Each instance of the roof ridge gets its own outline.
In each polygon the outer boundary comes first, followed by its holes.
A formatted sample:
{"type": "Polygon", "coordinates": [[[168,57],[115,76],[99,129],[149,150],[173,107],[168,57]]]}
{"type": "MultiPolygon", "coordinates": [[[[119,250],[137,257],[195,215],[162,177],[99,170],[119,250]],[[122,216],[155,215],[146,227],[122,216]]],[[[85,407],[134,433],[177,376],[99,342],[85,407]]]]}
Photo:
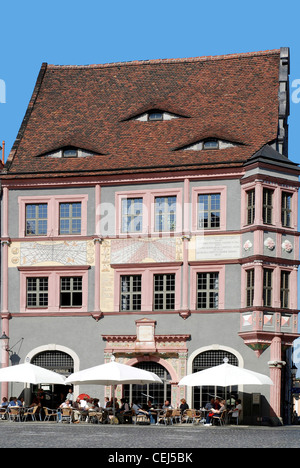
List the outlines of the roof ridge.
{"type": "Polygon", "coordinates": [[[115,62],[100,64],[76,65],[65,65],[47,64],[48,68],[53,69],[73,69],[82,69],[89,68],[93,69],[102,68],[107,68],[124,66],[147,65],[154,65],[178,63],[199,62],[211,61],[220,60],[227,60],[239,58],[243,58],[259,56],[280,54],[280,49],[271,49],[262,51],[250,52],[236,53],[212,56],[213,55],[207,56],[189,57],[183,58],[161,59],[151,59],[137,60],[121,62],[115,62]]]}

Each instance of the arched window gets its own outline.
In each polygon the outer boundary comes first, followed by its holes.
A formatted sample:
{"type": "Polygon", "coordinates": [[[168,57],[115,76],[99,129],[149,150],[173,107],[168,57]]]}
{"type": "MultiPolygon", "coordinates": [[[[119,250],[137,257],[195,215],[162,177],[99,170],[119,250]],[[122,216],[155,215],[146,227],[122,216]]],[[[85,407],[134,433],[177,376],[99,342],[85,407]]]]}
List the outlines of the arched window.
{"type": "Polygon", "coordinates": [[[160,364],[150,361],[145,362],[140,362],[134,366],[147,371],[153,372],[160,377],[164,384],[129,385],[123,385],[123,397],[127,399],[130,404],[135,400],[138,400],[140,404],[145,405],[149,399],[155,405],[160,405],[164,404],[164,401],[167,400],[171,401],[171,377],[168,371],[160,364]]]}
{"type": "MultiPolygon", "coordinates": [[[[224,358],[228,358],[228,363],[232,365],[238,366],[238,360],[236,356],[229,352],[224,350],[210,350],[199,354],[195,358],[193,362],[193,373],[212,367],[223,364],[224,362],[224,358]]],[[[229,388],[209,386],[204,386],[202,387],[193,387],[193,404],[194,408],[198,409],[205,406],[209,402],[211,398],[217,396],[223,399],[228,399],[231,394],[237,395],[237,386],[231,387],[229,388]]]]}
{"type": "MultiPolygon", "coordinates": [[[[74,372],[74,362],[72,357],[68,354],[64,352],[56,350],[48,350],[35,354],[31,360],[32,364],[39,366],[58,373],[67,377],[74,372]]],[[[44,392],[45,405],[52,408],[58,407],[65,399],[69,387],[64,385],[50,385],[36,385],[32,386],[33,398],[36,394],[38,387],[41,387],[44,392]]]]}
{"type": "Polygon", "coordinates": [[[31,360],[32,364],[43,367],[50,370],[61,374],[67,376],[74,372],[74,365],[73,358],[68,354],[61,351],[53,350],[44,351],[35,355],[31,360]]]}

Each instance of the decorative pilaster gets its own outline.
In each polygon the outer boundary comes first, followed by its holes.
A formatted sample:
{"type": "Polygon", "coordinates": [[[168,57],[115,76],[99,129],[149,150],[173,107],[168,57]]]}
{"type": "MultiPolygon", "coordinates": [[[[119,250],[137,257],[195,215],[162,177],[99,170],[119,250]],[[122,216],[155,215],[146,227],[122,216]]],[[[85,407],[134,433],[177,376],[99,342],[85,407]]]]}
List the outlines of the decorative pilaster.
{"type": "Polygon", "coordinates": [[[286,363],[281,360],[282,352],[282,342],[280,337],[276,336],[272,340],[270,348],[270,353],[271,359],[268,363],[270,368],[270,377],[274,384],[270,389],[270,396],[271,416],[281,419],[281,378],[282,368],[286,363]]]}

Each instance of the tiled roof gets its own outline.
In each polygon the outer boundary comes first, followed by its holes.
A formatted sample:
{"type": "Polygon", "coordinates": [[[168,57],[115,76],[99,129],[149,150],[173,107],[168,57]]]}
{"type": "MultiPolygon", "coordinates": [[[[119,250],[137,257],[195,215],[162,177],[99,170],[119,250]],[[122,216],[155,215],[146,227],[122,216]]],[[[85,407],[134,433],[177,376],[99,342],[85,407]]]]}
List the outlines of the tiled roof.
{"type": "Polygon", "coordinates": [[[280,49],[260,52],[211,57],[146,61],[82,66],[62,66],[43,64],[32,97],[15,143],[9,156],[4,173],[26,177],[45,173],[52,175],[73,173],[86,175],[165,170],[196,169],[213,165],[217,167],[241,165],[266,144],[276,139],[278,127],[278,102],[280,49]],[[219,150],[183,150],[182,148],[209,137],[214,137],[238,143],[237,146],[219,150]],[[82,158],[52,158],[44,154],[70,145],[94,152],[94,156],[82,158]],[[154,122],[132,121],[132,117],[152,109],[158,109],[179,115],[176,119],[154,122]]]}

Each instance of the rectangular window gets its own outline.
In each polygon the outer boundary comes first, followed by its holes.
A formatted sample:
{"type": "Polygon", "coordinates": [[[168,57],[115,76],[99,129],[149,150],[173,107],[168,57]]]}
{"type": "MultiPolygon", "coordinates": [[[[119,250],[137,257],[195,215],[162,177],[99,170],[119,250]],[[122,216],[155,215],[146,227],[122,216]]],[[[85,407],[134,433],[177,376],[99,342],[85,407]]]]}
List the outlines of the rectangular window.
{"type": "Polygon", "coordinates": [[[164,232],[175,231],[176,227],[176,196],[168,196],[166,197],[155,197],[155,231],[164,232]]]}
{"type": "Polygon", "coordinates": [[[287,227],[291,227],[291,215],[292,211],[291,208],[292,198],[292,194],[287,192],[282,192],[281,208],[281,212],[282,226],[287,227]]]}
{"type": "Polygon", "coordinates": [[[59,211],[60,233],[61,235],[72,234],[81,234],[81,205],[80,201],[75,203],[59,203],[59,211]]]}
{"type": "Polygon", "coordinates": [[[125,275],[121,277],[121,284],[120,311],[132,311],[141,310],[141,305],[142,283],[142,275],[125,275]]]}
{"type": "Polygon", "coordinates": [[[263,276],[263,305],[267,307],[271,307],[272,305],[272,276],[273,270],[269,269],[264,269],[263,276]]]}
{"type": "Polygon", "coordinates": [[[252,224],[254,223],[255,215],[255,189],[254,189],[247,191],[247,225],[252,224]]]}
{"type": "Polygon", "coordinates": [[[214,309],[218,308],[219,296],[219,272],[213,272],[211,273],[197,273],[197,309],[214,309]]]}
{"type": "Polygon", "coordinates": [[[175,274],[154,274],[154,310],[175,310],[175,274]]]}
{"type": "Polygon", "coordinates": [[[44,277],[33,277],[31,278],[27,278],[26,288],[27,290],[27,307],[48,307],[48,278],[44,277]]]}
{"type": "Polygon", "coordinates": [[[35,235],[47,235],[47,204],[26,204],[25,216],[26,218],[26,236],[35,235]]]}
{"type": "Polygon", "coordinates": [[[280,292],[281,308],[288,308],[289,306],[289,278],[290,272],[285,271],[281,271],[281,287],[280,292]]]}
{"type": "Polygon", "coordinates": [[[78,276],[79,277],[60,277],[60,307],[75,307],[82,306],[82,277],[78,276]]]}
{"type": "Polygon", "coordinates": [[[253,306],[254,294],[254,269],[250,269],[252,270],[247,270],[246,275],[247,275],[246,286],[246,307],[251,307],[253,306]]]}
{"type": "Polygon", "coordinates": [[[199,229],[214,229],[220,227],[220,220],[221,210],[220,205],[221,197],[220,193],[216,193],[212,194],[198,194],[198,220],[197,224],[199,229]]]}
{"type": "Polygon", "coordinates": [[[273,195],[274,191],[270,189],[264,188],[263,191],[263,223],[266,224],[272,224],[273,201],[273,195]]]}
{"type": "Polygon", "coordinates": [[[122,232],[125,233],[130,233],[138,232],[138,233],[142,232],[142,227],[143,205],[143,198],[127,198],[122,200],[122,232]]]}

